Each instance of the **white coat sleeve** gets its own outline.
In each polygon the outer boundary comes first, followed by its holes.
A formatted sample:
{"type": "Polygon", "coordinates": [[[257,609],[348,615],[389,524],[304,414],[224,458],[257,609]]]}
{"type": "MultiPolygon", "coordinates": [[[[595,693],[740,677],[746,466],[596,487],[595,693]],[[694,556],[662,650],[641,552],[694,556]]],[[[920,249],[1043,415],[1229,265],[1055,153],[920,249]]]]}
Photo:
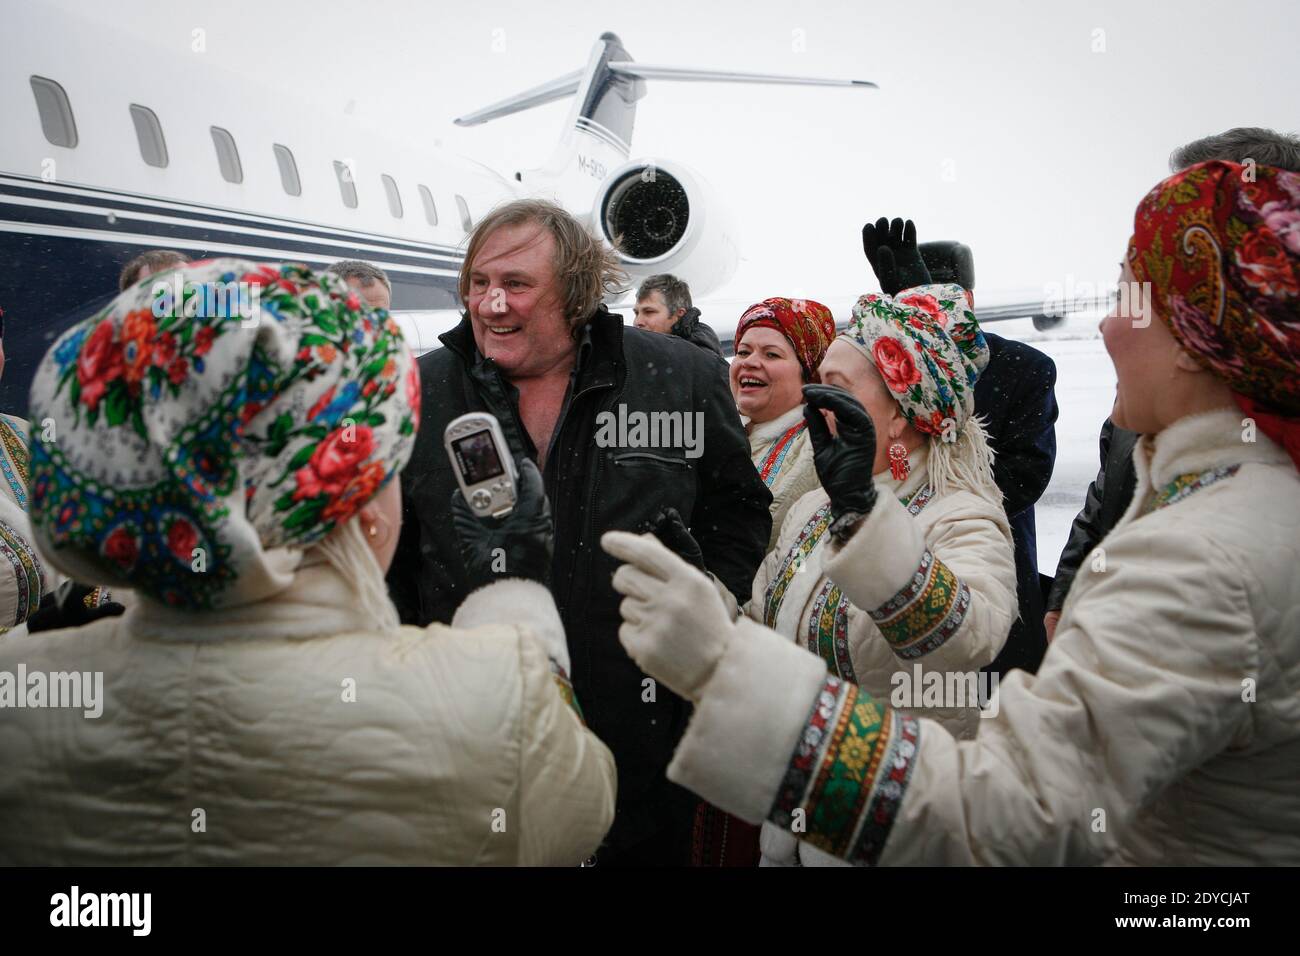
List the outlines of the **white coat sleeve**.
{"type": "Polygon", "coordinates": [[[485,625],[511,625],[519,630],[521,670],[523,679],[519,818],[520,834],[520,865],[576,865],[590,857],[613,822],[617,770],[610,750],[585,726],[569,678],[569,659],[563,626],[550,591],[544,585],[531,580],[508,578],[485,586],[468,595],[457,610],[451,626],[469,628],[485,625]]]}
{"type": "Polygon", "coordinates": [[[616,792],[616,767],[611,751],[586,727],[566,676],[555,668],[539,641],[521,627],[521,657],[523,678],[522,737],[519,814],[520,820],[519,865],[578,865],[593,854],[613,822],[616,792]]]}
{"type": "MultiPolygon", "coordinates": [[[[990,663],[1002,648],[1018,611],[1013,544],[1004,519],[971,495],[969,503],[958,503],[923,536],[922,527],[895,498],[883,495],[846,544],[832,546],[825,572],[853,604],[867,612],[900,661],[921,663],[925,668],[946,671],[974,671],[990,663]]],[[[937,501],[929,507],[946,506],[937,501]]]]}
{"type": "Polygon", "coordinates": [[[1261,667],[1246,583],[1225,575],[1208,591],[1204,571],[1207,540],[1195,535],[1128,536],[1111,544],[1107,576],[1070,606],[1037,677],[1016,671],[1002,685],[976,739],[958,742],[936,722],[902,715],[854,686],[825,675],[819,659],[768,631],[730,642],[669,768],[669,777],[751,823],[767,818],[786,830],[801,813],[807,842],[857,864],[1094,864],[1109,858],[1144,806],[1228,745],[1246,745],[1252,724],[1251,705],[1243,701],[1242,682],[1261,667]],[[769,704],[781,673],[787,697],[778,707],[769,704]],[[705,757],[722,758],[725,768],[710,767],[705,757]]]}

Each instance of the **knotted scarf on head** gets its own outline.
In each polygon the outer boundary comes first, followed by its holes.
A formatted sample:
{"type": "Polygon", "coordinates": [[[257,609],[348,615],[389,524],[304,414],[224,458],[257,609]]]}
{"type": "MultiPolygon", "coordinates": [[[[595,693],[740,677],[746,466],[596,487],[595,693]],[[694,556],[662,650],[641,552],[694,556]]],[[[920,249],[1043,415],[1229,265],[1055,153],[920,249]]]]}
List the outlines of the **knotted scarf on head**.
{"type": "Polygon", "coordinates": [[[775,329],[789,341],[808,381],[819,382],[817,369],[836,333],[834,318],[829,308],[813,300],[772,297],[749,307],[741,316],[733,340],[733,349],[739,347],[742,337],[752,328],[763,327],[775,329]]]}
{"type": "Polygon", "coordinates": [[[269,265],[224,259],[195,263],[128,290],[97,315],[66,331],[45,356],[32,385],[33,428],[30,513],[39,545],[56,565],[78,579],[123,584],[165,604],[193,610],[252,602],[289,586],[304,550],[357,513],[406,464],[419,420],[420,390],[417,367],[394,320],[383,311],[369,311],[340,278],[295,264],[269,265]]]}
{"type": "Polygon", "coordinates": [[[962,289],[953,283],[910,288],[895,298],[873,294],[863,295],[856,304],[847,333],[848,340],[873,363],[911,425],[923,433],[942,436],[947,419],[959,430],[974,413],[974,385],[988,361],[989,350],[962,289]]]}
{"type": "Polygon", "coordinates": [[[992,494],[992,453],[982,426],[974,413],[974,385],[989,359],[989,349],[963,289],[955,284],[934,284],[906,290],[895,297],[873,294],[860,296],[843,339],[856,348],[875,368],[911,426],[930,437],[927,466],[934,491],[943,495],[954,478],[970,489],[992,494]]]}
{"type": "Polygon", "coordinates": [[[1300,175],[1271,167],[1212,161],[1183,170],[1153,188],[1137,208],[1127,259],[1136,281],[1149,284],[1151,305],[1182,347],[1229,386],[1239,406],[1258,423],[1259,429],[1285,448],[1300,469],[1300,175]]]}

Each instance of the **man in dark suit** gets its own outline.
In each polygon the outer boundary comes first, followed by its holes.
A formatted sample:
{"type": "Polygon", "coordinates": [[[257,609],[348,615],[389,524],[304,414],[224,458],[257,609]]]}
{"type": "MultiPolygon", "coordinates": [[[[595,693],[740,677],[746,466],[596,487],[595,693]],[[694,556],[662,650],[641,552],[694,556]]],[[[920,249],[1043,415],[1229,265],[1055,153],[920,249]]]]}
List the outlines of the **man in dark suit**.
{"type": "MultiPolygon", "coordinates": [[[[1000,654],[984,671],[1002,675],[1014,668],[1035,672],[1046,650],[1043,594],[1037,567],[1035,505],[1050,481],[1056,453],[1054,425],[1059,413],[1054,391],[1057,370],[1051,357],[1026,344],[983,330],[991,356],[975,387],[975,412],[982,417],[995,455],[994,474],[1012,530],[1017,572],[1019,615],[1000,654]]],[[[921,255],[935,282],[956,282],[974,296],[973,252],[962,243],[945,241],[920,244],[921,255]]]]}

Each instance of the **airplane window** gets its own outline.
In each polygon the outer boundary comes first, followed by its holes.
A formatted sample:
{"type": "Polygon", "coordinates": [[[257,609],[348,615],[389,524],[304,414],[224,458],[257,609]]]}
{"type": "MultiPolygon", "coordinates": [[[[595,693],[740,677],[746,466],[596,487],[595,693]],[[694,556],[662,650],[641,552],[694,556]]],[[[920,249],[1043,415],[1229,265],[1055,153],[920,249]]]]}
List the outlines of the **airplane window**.
{"type": "Polygon", "coordinates": [[[427,221],[432,226],[438,226],[438,218],[435,204],[431,193],[427,186],[420,184],[418,188],[422,201],[427,221]]]}
{"type": "Polygon", "coordinates": [[[457,194],[455,198],[460,215],[462,225],[465,232],[469,232],[473,225],[472,220],[466,200],[461,195],[457,194]]]}
{"type": "Polygon", "coordinates": [[[66,92],[56,81],[33,75],[30,82],[35,98],[44,135],[50,144],[73,149],[77,145],[78,139],[74,119],[66,92]]]}
{"type": "Polygon", "coordinates": [[[214,126],[210,128],[216,150],[222,177],[228,182],[237,184],[243,181],[243,173],[236,145],[232,135],[227,130],[214,126]]]}
{"type": "Polygon", "coordinates": [[[339,184],[342,199],[346,207],[355,209],[358,205],[357,193],[351,169],[347,164],[335,160],[333,164],[339,184]]]}
{"type": "Polygon", "coordinates": [[[397,185],[394,179],[390,176],[386,174],[381,175],[386,194],[390,212],[394,218],[403,218],[403,209],[397,185]]]}
{"type": "Polygon", "coordinates": [[[278,144],[274,144],[274,152],[279,169],[282,185],[286,193],[292,196],[300,196],[302,191],[297,167],[292,152],[285,146],[278,144]]]}
{"type": "Polygon", "coordinates": [[[157,116],[150,108],[131,103],[130,112],[135,128],[142,157],[146,164],[164,169],[168,164],[168,156],[161,126],[157,116]]]}

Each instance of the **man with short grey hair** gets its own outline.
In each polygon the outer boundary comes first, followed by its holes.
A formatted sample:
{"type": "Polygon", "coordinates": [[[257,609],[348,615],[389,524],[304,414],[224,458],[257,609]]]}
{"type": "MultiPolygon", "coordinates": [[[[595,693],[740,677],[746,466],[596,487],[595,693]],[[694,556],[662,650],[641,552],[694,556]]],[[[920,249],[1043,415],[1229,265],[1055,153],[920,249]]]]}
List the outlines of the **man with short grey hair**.
{"type": "Polygon", "coordinates": [[[1256,127],[1239,127],[1196,140],[1177,149],[1170,155],[1170,169],[1176,172],[1199,163],[1214,160],[1229,161],[1244,165],[1251,163],[1300,172],[1300,136],[1256,127]]]}
{"type": "Polygon", "coordinates": [[[638,290],[634,309],[635,327],[656,333],[676,335],[712,352],[724,358],[719,339],[710,327],[700,321],[700,310],[693,307],[689,285],[671,274],[657,274],[644,280],[638,290]]]}
{"type": "Polygon", "coordinates": [[[369,308],[391,310],[392,287],[391,282],[385,272],[372,264],[361,260],[342,260],[329,266],[326,270],[343,278],[350,288],[357,292],[369,308]]]}

